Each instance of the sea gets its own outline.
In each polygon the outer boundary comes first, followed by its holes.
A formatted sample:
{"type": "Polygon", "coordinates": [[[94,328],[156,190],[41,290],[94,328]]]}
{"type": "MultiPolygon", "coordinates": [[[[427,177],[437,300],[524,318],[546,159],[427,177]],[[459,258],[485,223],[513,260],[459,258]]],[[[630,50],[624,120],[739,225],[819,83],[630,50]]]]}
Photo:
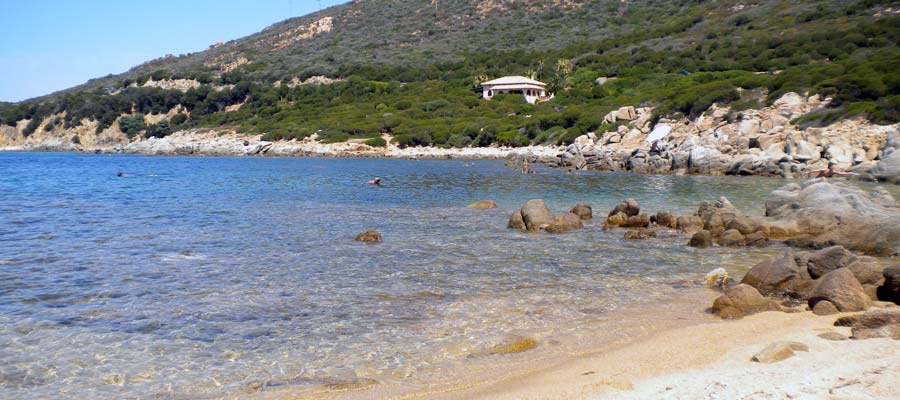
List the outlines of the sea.
{"type": "Polygon", "coordinates": [[[522,338],[534,339],[543,351],[573,351],[597,320],[607,321],[628,310],[666,301],[697,285],[708,271],[723,266],[738,277],[759,260],[783,251],[781,247],[693,249],[685,245],[688,237],[674,233],[647,240],[624,240],[622,230],[602,230],[607,211],[626,198],[635,198],[646,212],[694,213],[700,203],[726,197],[746,214],[761,215],[767,193],[787,183],[783,179],[748,177],[660,176],[537,168],[526,175],[499,160],[179,157],[53,153],[0,153],[0,399],[232,398],[284,387],[306,388],[333,385],[375,385],[443,379],[471,365],[500,361],[515,364],[517,355],[495,350],[522,338]],[[581,230],[561,235],[526,233],[505,228],[510,214],[531,198],[543,198],[554,213],[562,213],[581,202],[592,205],[595,217],[581,230]],[[370,227],[380,231],[383,243],[370,244],[353,241],[356,234],[370,227]],[[466,205],[489,198],[500,206],[489,210],[469,210],[466,205]],[[365,183],[381,176],[382,187],[365,183]]]}

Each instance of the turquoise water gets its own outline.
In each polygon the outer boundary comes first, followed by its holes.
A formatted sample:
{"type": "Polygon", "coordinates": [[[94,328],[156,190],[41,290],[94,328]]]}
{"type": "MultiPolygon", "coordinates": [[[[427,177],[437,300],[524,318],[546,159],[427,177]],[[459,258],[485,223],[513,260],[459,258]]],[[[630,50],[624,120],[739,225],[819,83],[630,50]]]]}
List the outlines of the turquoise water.
{"type": "Polygon", "coordinates": [[[219,397],[258,389],[274,382],[299,386],[365,379],[381,382],[424,379],[453,370],[512,336],[538,331],[562,334],[631,305],[655,301],[677,293],[680,281],[700,279],[708,271],[721,265],[738,272],[777,250],[716,249],[699,251],[683,246],[687,239],[678,235],[637,242],[622,240],[622,231],[602,231],[597,218],[584,230],[564,235],[527,234],[505,229],[508,215],[529,198],[545,198],[554,212],[563,212],[578,202],[590,202],[601,217],[624,197],[634,197],[647,209],[692,213],[700,202],[726,196],[747,213],[761,214],[764,195],[785,182],[777,179],[655,176],[589,172],[575,173],[539,168],[537,174],[524,175],[503,166],[502,161],[444,160],[213,158],[0,153],[0,398],[120,398],[219,397]],[[353,242],[353,235],[371,226],[383,233],[384,243],[372,245],[353,242]],[[496,199],[499,209],[478,211],[464,206],[481,199],[496,199]],[[386,187],[365,185],[373,176],[382,176],[386,187]]]}

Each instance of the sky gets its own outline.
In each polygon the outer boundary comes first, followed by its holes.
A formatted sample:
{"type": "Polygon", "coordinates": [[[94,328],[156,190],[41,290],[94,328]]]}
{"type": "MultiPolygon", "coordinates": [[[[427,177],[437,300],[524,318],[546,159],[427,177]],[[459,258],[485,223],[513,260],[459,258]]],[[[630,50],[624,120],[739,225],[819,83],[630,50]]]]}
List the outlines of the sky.
{"type": "Polygon", "coordinates": [[[342,3],[348,0],[106,0],[0,0],[0,101],[18,101],[47,94],[83,83],[90,79],[124,72],[136,65],[169,54],[177,55],[200,51],[217,42],[225,42],[255,33],[268,26],[291,17],[304,15],[342,3]]]}

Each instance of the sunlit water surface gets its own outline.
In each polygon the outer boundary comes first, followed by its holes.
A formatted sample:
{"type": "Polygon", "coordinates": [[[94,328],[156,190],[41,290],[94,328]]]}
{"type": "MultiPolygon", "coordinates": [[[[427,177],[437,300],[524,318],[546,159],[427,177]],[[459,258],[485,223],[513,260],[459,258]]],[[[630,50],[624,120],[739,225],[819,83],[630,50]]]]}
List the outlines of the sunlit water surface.
{"type": "Polygon", "coordinates": [[[502,161],[440,160],[193,158],[12,153],[0,155],[0,398],[120,398],[217,397],[263,389],[274,382],[303,386],[333,382],[414,380],[445,373],[515,336],[540,331],[563,335],[600,317],[677,294],[679,281],[698,280],[708,271],[721,265],[739,273],[778,249],[690,249],[684,236],[634,242],[622,240],[622,231],[601,231],[602,216],[621,199],[634,196],[648,211],[694,212],[699,202],[725,196],[747,213],[760,214],[765,194],[785,182],[775,179],[656,176],[602,173],[573,173],[539,168],[537,174],[524,175],[503,166],[502,161]],[[600,216],[580,231],[562,235],[527,234],[505,229],[509,214],[529,198],[545,198],[554,212],[563,212],[578,202],[589,202],[600,216]],[[355,234],[373,226],[385,237],[377,246],[352,241],[355,234]],[[496,199],[499,209],[479,211],[464,208],[479,199],[496,199]],[[364,183],[380,175],[388,185],[379,188],[364,183]]]}

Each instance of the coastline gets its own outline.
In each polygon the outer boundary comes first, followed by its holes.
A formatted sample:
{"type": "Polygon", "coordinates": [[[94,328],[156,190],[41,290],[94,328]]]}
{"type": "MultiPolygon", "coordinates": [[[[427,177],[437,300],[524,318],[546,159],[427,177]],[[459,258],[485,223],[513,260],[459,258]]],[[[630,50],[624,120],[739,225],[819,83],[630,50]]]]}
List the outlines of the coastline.
{"type": "Polygon", "coordinates": [[[269,400],[292,399],[442,399],[596,399],[639,398],[690,399],[699,398],[819,398],[828,394],[853,398],[897,398],[900,394],[900,372],[893,368],[900,360],[900,342],[888,338],[832,341],[817,336],[828,331],[849,336],[850,328],[833,326],[837,318],[855,313],[818,316],[809,311],[796,313],[764,312],[736,320],[721,320],[706,312],[706,307],[719,293],[710,289],[693,288],[664,306],[643,306],[625,310],[604,323],[610,330],[596,330],[592,344],[578,351],[548,355],[523,353],[496,360],[491,368],[481,365],[470,368],[462,377],[438,382],[394,383],[354,382],[299,389],[286,386],[244,395],[239,398],[269,400]],[[752,362],[751,357],[771,343],[778,341],[797,341],[810,346],[808,351],[774,364],[752,362]],[[835,364],[836,359],[850,362],[835,364]]]}

